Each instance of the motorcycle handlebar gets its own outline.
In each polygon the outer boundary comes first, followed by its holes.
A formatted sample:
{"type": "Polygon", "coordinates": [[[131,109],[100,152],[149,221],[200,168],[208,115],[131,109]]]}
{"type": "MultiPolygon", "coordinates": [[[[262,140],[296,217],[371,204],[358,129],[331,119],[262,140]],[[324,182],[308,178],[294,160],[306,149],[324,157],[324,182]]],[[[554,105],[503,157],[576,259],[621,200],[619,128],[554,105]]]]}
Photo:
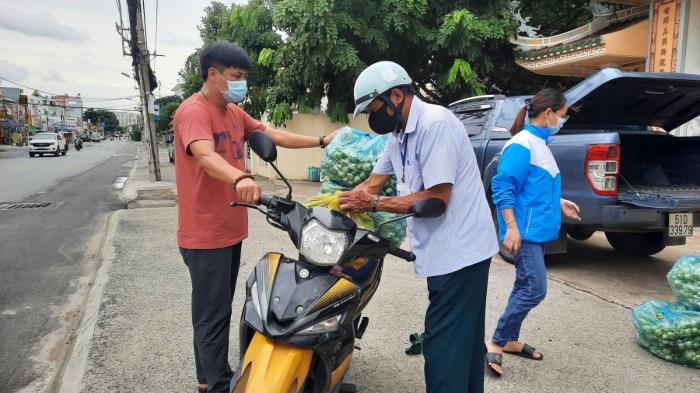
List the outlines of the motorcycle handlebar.
{"type": "Polygon", "coordinates": [[[414,262],[416,258],[415,254],[409,251],[408,251],[398,248],[391,247],[388,252],[388,253],[397,257],[405,260],[409,262],[414,262]]]}
{"type": "Polygon", "coordinates": [[[267,196],[260,196],[259,200],[259,204],[269,208],[273,200],[273,197],[267,196]]]}

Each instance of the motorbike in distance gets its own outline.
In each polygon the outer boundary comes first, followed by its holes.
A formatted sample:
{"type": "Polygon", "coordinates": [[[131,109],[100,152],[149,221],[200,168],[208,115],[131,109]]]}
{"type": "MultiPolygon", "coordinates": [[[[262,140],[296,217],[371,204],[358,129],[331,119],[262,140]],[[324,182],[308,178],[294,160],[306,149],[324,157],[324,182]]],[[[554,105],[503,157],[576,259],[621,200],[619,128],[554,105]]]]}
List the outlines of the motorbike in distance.
{"type": "Polygon", "coordinates": [[[249,146],[262,159],[270,164],[289,189],[286,196],[261,196],[259,205],[231,202],[233,208],[245,207],[256,210],[265,215],[269,224],[288,233],[299,254],[297,258],[270,251],[258,262],[246,282],[246,297],[241,316],[239,332],[240,363],[232,384],[232,393],[346,393],[356,391],[355,385],[342,383],[355,350],[355,340],[361,339],[368,325],[369,319],[361,314],[379,286],[385,256],[389,254],[410,261],[415,261],[415,254],[393,246],[378,234],[383,225],[405,218],[430,219],[442,215],[446,208],[442,199],[419,200],[411,206],[409,213],[383,223],[374,231],[358,228],[355,222],[343,214],[324,207],[307,208],[292,199],[292,187],[273,162],[277,159],[276,147],[265,133],[255,130],[249,137],[249,146]]]}

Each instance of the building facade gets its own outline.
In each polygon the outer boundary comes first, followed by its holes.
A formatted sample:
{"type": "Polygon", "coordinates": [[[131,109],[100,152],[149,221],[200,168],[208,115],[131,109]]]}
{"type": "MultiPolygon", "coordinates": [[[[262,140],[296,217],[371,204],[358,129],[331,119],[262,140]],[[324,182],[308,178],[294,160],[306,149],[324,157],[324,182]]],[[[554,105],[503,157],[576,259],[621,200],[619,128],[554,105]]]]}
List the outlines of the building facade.
{"type": "Polygon", "coordinates": [[[141,117],[139,113],[132,111],[131,112],[127,111],[113,111],[117,118],[120,127],[128,127],[140,124],[140,119],[141,117]]]}
{"type": "MultiPolygon", "coordinates": [[[[651,72],[677,72],[700,74],[700,0],[605,0],[604,3],[613,4],[615,8],[591,1],[593,17],[590,23],[567,32],[548,37],[539,37],[532,33],[532,29],[522,23],[520,30],[531,32],[528,37],[518,36],[510,41],[516,45],[516,63],[529,71],[545,75],[586,77],[601,69],[611,67],[626,71],[651,72]]],[[[700,120],[696,119],[674,131],[678,135],[700,135],[700,120]]]]}

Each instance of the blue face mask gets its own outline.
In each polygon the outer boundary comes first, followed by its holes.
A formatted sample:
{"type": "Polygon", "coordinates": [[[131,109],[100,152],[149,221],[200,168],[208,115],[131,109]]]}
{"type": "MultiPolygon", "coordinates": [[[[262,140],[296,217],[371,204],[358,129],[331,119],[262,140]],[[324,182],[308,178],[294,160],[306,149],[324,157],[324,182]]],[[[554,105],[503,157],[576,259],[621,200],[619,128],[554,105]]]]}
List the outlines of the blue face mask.
{"type": "Polygon", "coordinates": [[[226,91],[221,91],[226,101],[232,103],[237,103],[242,101],[246,97],[247,93],[247,81],[245,80],[233,81],[227,80],[228,90],[226,91]]]}
{"type": "Polygon", "coordinates": [[[552,112],[557,119],[557,121],[556,125],[552,126],[550,125],[548,119],[547,122],[548,128],[551,130],[549,135],[554,135],[558,133],[564,125],[568,119],[568,117],[559,117],[556,113],[552,112]]]}

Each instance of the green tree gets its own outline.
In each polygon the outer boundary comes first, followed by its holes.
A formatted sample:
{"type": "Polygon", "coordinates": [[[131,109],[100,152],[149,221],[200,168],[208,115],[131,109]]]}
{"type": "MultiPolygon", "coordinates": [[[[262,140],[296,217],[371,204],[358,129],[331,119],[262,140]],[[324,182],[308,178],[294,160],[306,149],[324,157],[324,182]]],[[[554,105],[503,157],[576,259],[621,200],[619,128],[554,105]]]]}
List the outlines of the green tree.
{"type": "Polygon", "coordinates": [[[117,130],[119,126],[119,122],[116,116],[116,114],[107,110],[90,108],[83,112],[83,121],[90,121],[91,124],[104,124],[104,128],[105,132],[111,133],[117,130]]]}
{"type": "MultiPolygon", "coordinates": [[[[261,117],[266,107],[266,91],[274,78],[274,70],[259,63],[258,55],[266,48],[273,50],[282,44],[282,39],[273,29],[273,21],[269,1],[261,0],[251,0],[245,5],[233,5],[229,7],[218,1],[214,1],[205,9],[199,29],[202,40],[205,44],[221,40],[235,43],[245,50],[251,57],[254,63],[248,75],[248,83],[249,93],[247,99],[243,103],[243,108],[254,117],[261,117]]],[[[201,89],[203,82],[200,72],[200,48],[188,57],[179,75],[182,82],[185,98],[201,89]]]]}
{"type": "Polygon", "coordinates": [[[154,103],[162,106],[170,102],[182,103],[182,98],[176,95],[171,95],[169,96],[165,96],[155,99],[154,103]]]}
{"type": "Polygon", "coordinates": [[[181,103],[175,102],[168,102],[160,107],[160,119],[157,123],[157,131],[162,132],[169,129],[171,126],[171,122],[175,112],[181,103]]]}
{"type": "Polygon", "coordinates": [[[200,65],[199,63],[200,59],[199,54],[202,49],[198,49],[188,56],[183,67],[178,73],[182,84],[183,94],[185,98],[187,98],[201,89],[203,84],[203,80],[200,73],[200,65]]]}
{"type": "MultiPolygon", "coordinates": [[[[531,94],[546,85],[567,88],[577,79],[540,76],[523,69],[515,63],[515,48],[508,40],[518,32],[512,9],[514,5],[525,16],[533,17],[529,25],[543,25],[539,32],[544,35],[558,34],[585,24],[591,19],[586,0],[524,0],[516,3],[505,0],[254,0],[245,5],[228,7],[215,1],[206,10],[199,29],[204,43],[222,39],[234,41],[248,51],[257,63],[251,74],[251,95],[244,107],[255,117],[267,111],[275,125],[283,124],[296,111],[304,112],[319,106],[324,97],[328,98],[328,114],[333,120],[344,122],[354,105],[352,93],[355,77],[369,64],[382,60],[392,60],[404,66],[413,78],[419,95],[426,100],[444,105],[463,97],[482,93],[531,94]],[[285,39],[283,43],[276,32],[282,32],[285,39]]],[[[192,53],[180,74],[188,92],[192,92],[201,87],[201,79],[198,75],[198,53],[192,53]]]]}

